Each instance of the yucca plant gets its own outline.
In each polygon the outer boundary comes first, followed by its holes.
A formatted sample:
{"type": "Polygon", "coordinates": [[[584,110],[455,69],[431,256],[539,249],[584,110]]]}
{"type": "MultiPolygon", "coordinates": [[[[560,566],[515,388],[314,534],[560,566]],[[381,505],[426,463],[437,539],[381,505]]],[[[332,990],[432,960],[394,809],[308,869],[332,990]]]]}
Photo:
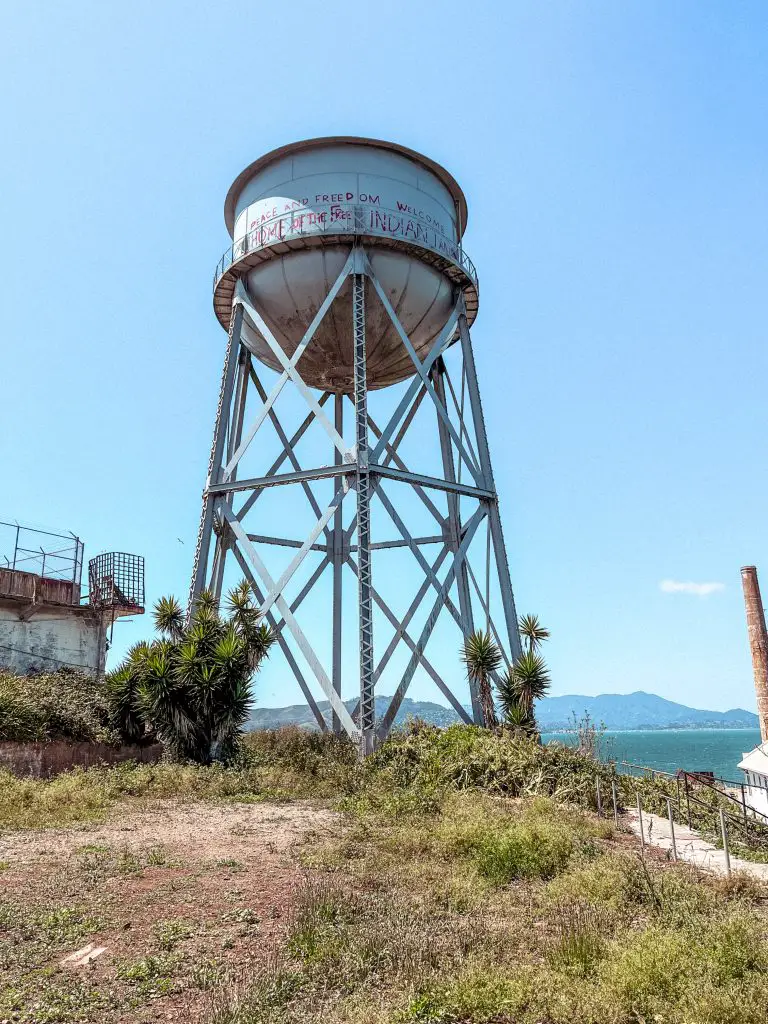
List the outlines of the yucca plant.
{"type": "Polygon", "coordinates": [[[527,736],[535,736],[537,731],[535,717],[528,712],[521,703],[519,690],[513,669],[502,674],[497,683],[498,700],[501,710],[502,725],[515,733],[527,736]]]}
{"type": "Polygon", "coordinates": [[[502,675],[497,684],[498,696],[502,711],[503,725],[532,736],[539,735],[535,717],[535,701],[543,698],[548,692],[551,680],[546,663],[539,650],[543,642],[549,639],[551,633],[541,623],[537,615],[525,615],[520,617],[518,624],[524,647],[522,652],[511,669],[502,675]]]}
{"type": "Polygon", "coordinates": [[[541,646],[542,643],[550,638],[550,631],[541,625],[539,618],[535,615],[528,614],[520,617],[518,625],[521,636],[526,645],[529,652],[537,651],[541,646]]]}
{"type": "Polygon", "coordinates": [[[496,727],[497,720],[490,677],[498,670],[502,660],[501,652],[488,632],[476,631],[466,637],[462,653],[462,660],[465,664],[470,682],[476,685],[483,717],[483,722],[486,727],[496,727]]]}
{"type": "Polygon", "coordinates": [[[267,626],[260,622],[249,584],[245,581],[228,594],[229,618],[221,618],[215,597],[207,591],[199,596],[189,623],[185,623],[183,611],[174,597],[160,599],[154,608],[154,620],[161,637],[150,644],[135,645],[122,665],[108,677],[107,687],[115,725],[127,739],[136,737],[138,730],[156,735],[173,758],[206,763],[232,758],[251,708],[250,680],[276,639],[267,626]]]}
{"type": "Polygon", "coordinates": [[[532,716],[534,712],[534,702],[546,696],[551,682],[548,668],[542,655],[526,650],[518,659],[513,667],[511,674],[513,686],[517,693],[520,705],[525,713],[532,716]]]}

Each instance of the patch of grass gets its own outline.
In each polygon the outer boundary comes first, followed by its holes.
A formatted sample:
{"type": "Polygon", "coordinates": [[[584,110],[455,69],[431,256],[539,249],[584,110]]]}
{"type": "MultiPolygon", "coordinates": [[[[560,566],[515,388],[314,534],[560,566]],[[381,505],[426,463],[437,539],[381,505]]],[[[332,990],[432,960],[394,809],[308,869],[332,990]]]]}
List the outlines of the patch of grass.
{"type": "Polygon", "coordinates": [[[307,881],[289,926],[287,941],[287,949],[292,956],[306,964],[318,965],[338,958],[342,952],[341,946],[344,941],[348,914],[348,908],[343,897],[326,882],[316,883],[307,881]]]}
{"type": "Polygon", "coordinates": [[[555,923],[558,936],[556,943],[549,955],[549,961],[555,967],[583,977],[590,976],[605,955],[606,945],[606,921],[599,908],[588,903],[577,902],[563,905],[555,909],[555,923]]]}
{"type": "Polygon", "coordinates": [[[84,1021],[100,1021],[109,1019],[107,1013],[117,1007],[113,997],[94,986],[76,979],[68,979],[66,983],[59,979],[48,979],[40,977],[36,981],[33,988],[10,986],[0,987],[0,1011],[8,1016],[8,1020],[22,1021],[26,1024],[79,1024],[84,1021]]]}
{"type": "Polygon", "coordinates": [[[177,972],[181,959],[177,953],[169,952],[164,952],[159,954],[148,954],[135,960],[124,962],[118,967],[117,974],[118,979],[134,984],[139,992],[143,997],[165,995],[173,991],[176,986],[174,976],[177,972]]]}
{"type": "Polygon", "coordinates": [[[245,871],[245,866],[240,862],[232,858],[226,858],[222,859],[218,859],[213,863],[215,868],[230,870],[228,871],[239,873],[245,871]]]}
{"type": "Polygon", "coordinates": [[[39,929],[47,942],[58,944],[68,943],[79,940],[99,930],[102,923],[100,919],[87,913],[85,909],[80,906],[74,907],[62,906],[41,914],[34,919],[34,926],[39,929]]]}
{"type": "Polygon", "coordinates": [[[167,952],[171,951],[183,940],[192,935],[192,929],[189,923],[181,919],[158,921],[153,927],[153,934],[158,947],[167,952]]]}
{"type": "Polygon", "coordinates": [[[225,972],[221,964],[214,960],[207,960],[203,961],[199,961],[192,967],[191,978],[192,984],[197,988],[203,991],[208,991],[214,989],[221,983],[225,976],[225,972]]]}

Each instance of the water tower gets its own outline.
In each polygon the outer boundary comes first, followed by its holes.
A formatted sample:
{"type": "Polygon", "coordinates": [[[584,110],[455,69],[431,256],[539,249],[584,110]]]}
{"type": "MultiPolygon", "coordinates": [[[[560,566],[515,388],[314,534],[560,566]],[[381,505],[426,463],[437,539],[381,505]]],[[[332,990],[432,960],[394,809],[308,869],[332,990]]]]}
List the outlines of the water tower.
{"type": "Polygon", "coordinates": [[[217,266],[213,284],[215,313],[228,336],[189,603],[206,587],[221,596],[228,564],[251,581],[266,620],[278,631],[278,644],[320,727],[345,731],[367,754],[387,735],[416,672],[432,681],[464,721],[483,721],[478,695],[470,690],[471,714],[456,693],[465,684],[458,656],[462,636],[478,628],[491,630],[509,663],[520,651],[517,621],[470,336],[478,310],[478,274],[460,244],[467,220],[466,199],[454,178],[436,162],[398,144],[353,137],[306,140],[277,149],[248,166],[234,181],[225,201],[225,221],[233,242],[217,266]],[[312,519],[304,536],[289,536],[301,505],[312,519]],[[351,712],[341,698],[352,682],[359,700],[351,712]],[[394,695],[377,718],[375,692],[394,695]],[[333,711],[328,722],[317,704],[323,694],[333,711]],[[431,638],[445,664],[438,670],[428,644],[431,638]],[[413,524],[420,515],[430,522],[426,532],[413,524]],[[278,447],[269,457],[264,431],[278,447]],[[276,494],[285,505],[265,511],[276,494]],[[285,420],[301,412],[295,430],[285,420]],[[449,639],[443,619],[456,634],[449,639]]]}

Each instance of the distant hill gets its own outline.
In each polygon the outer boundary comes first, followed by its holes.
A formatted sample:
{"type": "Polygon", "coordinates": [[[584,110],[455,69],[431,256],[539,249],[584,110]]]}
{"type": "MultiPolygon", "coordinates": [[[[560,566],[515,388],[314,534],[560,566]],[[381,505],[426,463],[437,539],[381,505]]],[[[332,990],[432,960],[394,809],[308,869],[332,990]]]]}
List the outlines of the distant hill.
{"type": "Polygon", "coordinates": [[[668,728],[759,728],[758,715],[742,709],[737,709],[721,712],[695,709],[643,691],[637,691],[630,694],[605,694],[592,697],[573,695],[546,698],[538,703],[536,714],[541,728],[549,732],[568,727],[574,713],[578,718],[588,713],[595,722],[613,730],[663,729],[668,728]]]}
{"type": "MultiPolygon", "coordinates": [[[[269,729],[293,723],[303,728],[316,728],[316,722],[313,714],[306,705],[293,705],[283,708],[255,708],[252,713],[249,727],[253,729],[269,729]]],[[[403,724],[406,720],[417,718],[439,726],[448,726],[461,720],[452,708],[426,701],[416,701],[406,697],[403,700],[395,720],[396,725],[403,724]]],[[[383,714],[390,701],[390,696],[377,696],[375,701],[377,718],[383,714]]],[[[320,701],[318,705],[326,721],[330,723],[330,705],[328,701],[320,701]]],[[[351,713],[357,702],[355,698],[344,703],[351,713]]]]}
{"type": "MultiPolygon", "coordinates": [[[[602,723],[610,730],[626,730],[684,728],[759,728],[758,715],[742,709],[720,712],[694,709],[642,691],[629,694],[606,694],[593,697],[576,695],[551,697],[538,702],[536,712],[542,731],[555,731],[570,728],[574,714],[580,718],[587,712],[598,725],[602,723]]],[[[283,708],[255,708],[251,716],[250,729],[277,728],[282,725],[295,724],[303,728],[316,728],[315,720],[307,705],[295,705],[283,708]]],[[[408,719],[419,718],[436,725],[445,726],[459,722],[459,716],[450,708],[428,701],[416,701],[405,697],[396,717],[396,724],[401,724],[408,719]]],[[[391,698],[379,695],[376,699],[377,718],[386,708],[391,698]]],[[[319,706],[326,720],[330,721],[330,704],[324,700],[319,706]]],[[[357,701],[344,702],[350,712],[357,701]]]]}

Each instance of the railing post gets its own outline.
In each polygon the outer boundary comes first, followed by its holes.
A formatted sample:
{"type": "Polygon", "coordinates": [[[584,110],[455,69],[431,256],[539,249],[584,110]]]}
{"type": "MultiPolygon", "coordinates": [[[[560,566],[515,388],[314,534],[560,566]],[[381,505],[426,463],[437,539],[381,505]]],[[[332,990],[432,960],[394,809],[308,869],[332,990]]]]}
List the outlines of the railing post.
{"type": "Polygon", "coordinates": [[[687,816],[688,826],[690,830],[692,828],[692,824],[690,807],[689,786],[689,782],[688,775],[686,772],[684,775],[685,789],[687,812],[687,816]]]}
{"type": "Polygon", "coordinates": [[[726,876],[731,877],[731,867],[728,843],[727,830],[725,814],[722,807],[719,812],[720,816],[721,831],[725,860],[726,876]]]}
{"type": "Polygon", "coordinates": [[[640,831],[641,849],[643,853],[645,849],[645,844],[643,824],[643,819],[641,801],[641,799],[639,791],[636,795],[636,801],[640,831]]]}
{"type": "Polygon", "coordinates": [[[611,784],[612,794],[613,810],[614,820],[614,824],[618,829],[618,812],[617,799],[616,786],[613,780],[611,784]]]}
{"type": "Polygon", "coordinates": [[[668,814],[670,826],[672,849],[673,861],[677,862],[678,858],[676,844],[676,840],[674,826],[674,821],[671,798],[667,797],[666,800],[668,808],[668,814]]]}
{"type": "Polygon", "coordinates": [[[745,788],[743,783],[741,783],[742,807],[745,830],[745,835],[749,834],[748,833],[748,818],[747,814],[745,792],[745,788]]]}

